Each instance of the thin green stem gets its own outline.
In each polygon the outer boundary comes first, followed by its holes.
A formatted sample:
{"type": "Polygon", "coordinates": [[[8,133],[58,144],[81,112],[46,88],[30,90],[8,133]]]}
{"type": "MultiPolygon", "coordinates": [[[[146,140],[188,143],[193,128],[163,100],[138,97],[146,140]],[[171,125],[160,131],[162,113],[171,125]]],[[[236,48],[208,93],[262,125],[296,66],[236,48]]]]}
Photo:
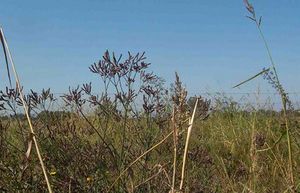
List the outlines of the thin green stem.
{"type": "MultiPolygon", "coordinates": [[[[279,93],[281,97],[281,99],[283,110],[285,122],[286,132],[287,136],[288,154],[288,169],[290,182],[293,187],[294,187],[294,181],[293,168],[293,164],[292,160],[293,160],[292,150],[291,139],[289,130],[290,130],[288,121],[287,112],[287,101],[284,91],[280,90],[279,89],[279,93]]],[[[280,82],[278,74],[276,68],[275,63],[272,56],[270,49],[259,24],[256,18],[255,17],[255,22],[258,29],[261,37],[263,41],[268,54],[269,58],[271,62],[272,66],[275,76],[277,84],[280,85],[280,82]]]]}

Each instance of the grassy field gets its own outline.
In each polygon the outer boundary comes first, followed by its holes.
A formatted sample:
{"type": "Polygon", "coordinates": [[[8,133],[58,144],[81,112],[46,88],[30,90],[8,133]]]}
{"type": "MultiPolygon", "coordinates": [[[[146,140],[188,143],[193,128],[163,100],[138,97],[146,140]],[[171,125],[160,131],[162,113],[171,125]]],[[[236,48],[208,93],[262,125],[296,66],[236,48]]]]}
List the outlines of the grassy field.
{"type": "MultiPolygon", "coordinates": [[[[286,140],[285,123],[281,112],[258,110],[244,110],[231,101],[226,102],[211,110],[209,117],[203,120],[196,116],[189,147],[185,181],[183,190],[189,192],[289,192],[288,151],[286,140]]],[[[90,113],[84,117],[76,112],[71,113],[61,112],[43,112],[33,119],[33,123],[52,187],[54,192],[104,192],[108,189],[127,166],[144,152],[172,132],[172,113],[168,111],[163,119],[158,121],[156,116],[141,115],[137,118],[129,117],[125,123],[123,118],[119,119],[105,114],[98,109],[98,113],[90,113]],[[125,126],[126,139],[122,134],[125,126]]],[[[46,185],[35,151],[32,151],[30,156],[26,158],[25,153],[28,147],[29,135],[27,131],[28,126],[23,116],[9,118],[2,118],[0,123],[1,133],[0,186],[2,192],[46,192],[46,185]]],[[[128,169],[111,190],[111,192],[168,192],[172,186],[174,150],[173,134],[166,141],[140,159],[128,169]]],[[[293,156],[293,166],[295,182],[299,184],[299,137],[299,113],[289,111],[289,122],[291,129],[293,156]]],[[[182,124],[178,122],[177,161],[175,188],[179,187],[183,153],[187,122],[183,120],[182,124]]]]}
{"type": "Polygon", "coordinates": [[[101,59],[89,67],[90,72],[100,80],[102,89],[100,93],[93,89],[92,83],[86,83],[71,89],[63,95],[56,98],[49,88],[38,92],[31,90],[29,94],[24,94],[13,63],[2,29],[1,30],[1,39],[8,67],[10,58],[14,74],[7,73],[10,81],[15,77],[16,87],[10,86],[0,92],[0,192],[131,192],[168,192],[172,193],[187,192],[196,193],[229,192],[246,193],[263,192],[269,193],[290,192],[300,192],[300,112],[294,106],[280,81],[276,66],[261,28],[261,17],[257,16],[253,6],[245,0],[248,16],[257,28],[270,60],[270,65],[253,76],[238,84],[234,88],[250,84],[253,79],[262,76],[278,94],[282,103],[280,109],[269,107],[258,107],[254,104],[242,105],[229,97],[220,95],[214,96],[209,100],[203,97],[189,95],[177,72],[172,86],[166,85],[163,79],[150,70],[145,53],[129,54],[122,57],[106,50],[101,59]],[[60,108],[54,108],[59,100],[60,108]]]}

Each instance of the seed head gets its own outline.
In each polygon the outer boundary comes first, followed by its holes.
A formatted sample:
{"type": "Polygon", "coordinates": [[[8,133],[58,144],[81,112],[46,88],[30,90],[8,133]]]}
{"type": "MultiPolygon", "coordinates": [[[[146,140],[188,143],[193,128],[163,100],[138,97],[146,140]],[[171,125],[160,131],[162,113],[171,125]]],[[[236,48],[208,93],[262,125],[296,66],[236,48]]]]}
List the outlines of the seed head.
{"type": "Polygon", "coordinates": [[[254,8],[249,2],[248,0],[244,0],[244,3],[248,11],[252,14],[254,14],[255,13],[254,8]]]}

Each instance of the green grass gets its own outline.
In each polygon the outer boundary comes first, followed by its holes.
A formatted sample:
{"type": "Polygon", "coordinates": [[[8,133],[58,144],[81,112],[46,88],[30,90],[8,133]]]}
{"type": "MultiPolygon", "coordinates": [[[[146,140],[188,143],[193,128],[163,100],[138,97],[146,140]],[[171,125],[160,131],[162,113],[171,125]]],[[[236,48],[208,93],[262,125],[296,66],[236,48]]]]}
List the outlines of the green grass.
{"type": "MultiPolygon", "coordinates": [[[[276,112],[253,111],[249,112],[223,108],[223,110],[215,110],[206,121],[196,121],[192,133],[188,157],[185,190],[189,192],[196,192],[201,190],[205,192],[249,192],[252,177],[250,173],[252,158],[250,153],[251,143],[251,135],[253,124],[255,125],[256,148],[260,151],[271,146],[285,131],[283,127],[284,120],[281,114],[276,112]]],[[[50,124],[51,135],[41,120],[34,120],[34,124],[39,132],[38,138],[44,153],[43,157],[50,176],[53,192],[68,192],[70,188],[72,192],[96,192],[103,191],[112,184],[122,170],[121,165],[108,151],[106,147],[97,139],[97,135],[92,131],[81,116],[66,118],[56,118],[50,124]]],[[[153,151],[149,153],[148,157],[140,160],[123,176],[118,184],[114,187],[113,192],[165,192],[170,190],[168,178],[172,177],[173,143],[170,137],[166,142],[153,151]],[[150,181],[135,188],[145,180],[156,174],[150,181]]],[[[19,166],[24,164],[23,154],[2,140],[0,166],[1,170],[0,187],[8,192],[45,192],[45,184],[35,154],[31,155],[28,170],[22,171],[19,166]]],[[[288,190],[289,183],[286,168],[288,151],[284,137],[274,148],[261,152],[257,152],[255,175],[255,192],[283,192],[288,190]]],[[[128,133],[130,148],[126,149],[127,157],[125,165],[127,165],[147,149],[144,142],[149,138],[150,133],[138,134],[134,132],[128,133]],[[138,142],[137,137],[143,137],[138,142]]],[[[121,147],[118,137],[118,126],[112,122],[107,138],[119,151],[121,147]]],[[[22,149],[22,145],[17,141],[19,135],[15,132],[7,132],[1,138],[6,140],[22,149]]],[[[159,130],[157,125],[153,124],[154,134],[159,132],[159,136],[151,144],[157,142],[172,129],[167,126],[171,123],[166,123],[164,130],[159,130]]],[[[299,115],[295,112],[290,114],[291,125],[295,134],[299,131],[299,115]]],[[[295,173],[295,182],[300,184],[299,171],[300,158],[294,156],[293,160],[295,173]]],[[[181,167],[182,162],[181,158],[183,153],[184,135],[178,147],[179,158],[178,163],[181,167]]],[[[294,154],[299,155],[299,143],[293,140],[294,154]]],[[[145,126],[145,121],[132,120],[132,125],[141,125],[141,128],[145,126]]],[[[97,125],[104,121],[90,114],[89,119],[98,119],[97,125]]],[[[13,131],[15,128],[13,123],[6,131],[13,131]]],[[[178,176],[176,182],[180,182],[180,177],[178,176]]]]}

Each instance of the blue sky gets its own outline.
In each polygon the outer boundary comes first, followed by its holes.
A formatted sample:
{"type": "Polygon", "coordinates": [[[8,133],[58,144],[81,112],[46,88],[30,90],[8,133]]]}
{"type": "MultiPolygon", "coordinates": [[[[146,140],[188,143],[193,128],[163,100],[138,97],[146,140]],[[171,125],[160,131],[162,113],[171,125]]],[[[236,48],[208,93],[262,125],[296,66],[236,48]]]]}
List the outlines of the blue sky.
{"type": "MultiPolygon", "coordinates": [[[[191,94],[206,91],[244,92],[253,92],[259,87],[265,92],[274,91],[261,78],[239,89],[230,89],[234,84],[256,73],[264,67],[270,65],[265,51],[254,24],[249,20],[245,18],[246,12],[242,0],[114,0],[59,0],[44,1],[30,0],[26,1],[14,0],[1,0],[0,13],[0,23],[4,29],[22,82],[25,88],[33,88],[37,90],[50,87],[53,91],[58,93],[66,91],[68,87],[92,81],[95,85],[100,82],[97,77],[89,72],[88,66],[99,60],[106,49],[120,53],[145,51],[152,70],[164,78],[169,85],[174,79],[174,72],[178,71],[191,94]]],[[[299,85],[300,59],[300,0],[252,0],[258,14],[263,16],[263,30],[268,40],[284,86],[291,92],[300,91],[299,85]]],[[[2,54],[0,60],[1,90],[5,81],[4,62],[2,54]]]]}

